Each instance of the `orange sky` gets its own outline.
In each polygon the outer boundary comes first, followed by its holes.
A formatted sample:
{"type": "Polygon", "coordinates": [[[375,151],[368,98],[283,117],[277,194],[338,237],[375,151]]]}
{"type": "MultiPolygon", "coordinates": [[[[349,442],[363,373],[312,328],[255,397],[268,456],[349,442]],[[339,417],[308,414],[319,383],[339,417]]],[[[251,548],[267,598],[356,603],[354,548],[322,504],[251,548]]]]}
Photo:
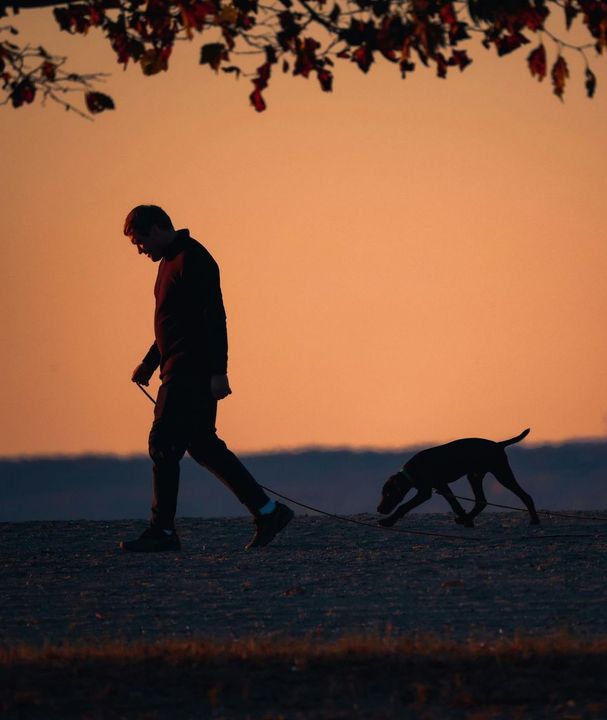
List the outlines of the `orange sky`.
{"type": "Polygon", "coordinates": [[[119,108],[90,123],[55,106],[0,110],[2,214],[3,399],[0,455],[96,452],[145,453],[152,406],[130,381],[131,372],[152,342],[154,264],[139,256],[120,232],[125,213],[140,201],[162,204],[179,227],[188,227],[220,262],[230,341],[230,378],[234,394],[220,404],[219,433],[235,450],[252,451],[311,445],[397,447],[474,435],[502,439],[531,425],[533,442],[605,435],[607,405],[605,308],[607,304],[607,222],[605,144],[607,80],[600,58],[592,60],[599,82],[596,100],[584,99],[582,63],[574,56],[564,105],[528,75],[523,52],[498,61],[481,49],[471,67],[443,82],[423,68],[402,82],[395,67],[380,61],[366,77],[346,63],[337,67],[334,93],[321,93],[315,80],[276,77],[265,95],[270,109],[259,115],[248,106],[249,81],[216,76],[196,64],[200,41],[180,46],[169,73],[145,79],[136,67],[123,74],[100,37],[74,38],[56,32],[49,11],[23,12],[18,23],[32,43],[71,54],[73,70],[114,72],[107,87],[119,108]]]}

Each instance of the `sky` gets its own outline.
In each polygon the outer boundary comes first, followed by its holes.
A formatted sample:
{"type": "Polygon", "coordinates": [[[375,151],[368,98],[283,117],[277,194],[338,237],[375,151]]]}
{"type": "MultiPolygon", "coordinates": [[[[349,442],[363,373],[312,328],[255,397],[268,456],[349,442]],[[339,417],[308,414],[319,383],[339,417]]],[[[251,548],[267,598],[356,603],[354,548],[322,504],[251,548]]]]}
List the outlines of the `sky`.
{"type": "Polygon", "coordinates": [[[220,265],[230,344],[229,373],[233,394],[219,405],[218,432],[234,450],[246,452],[315,446],[398,448],[473,436],[504,440],[531,426],[530,443],[604,436],[607,429],[606,334],[607,277],[605,129],[607,86],[604,57],[591,60],[599,82],[595,100],[584,98],[582,59],[570,57],[571,75],[563,104],[552,94],[548,79],[539,84],[526,69],[527,48],[501,60],[479,47],[469,68],[442,81],[421,67],[403,81],[394,65],[378,61],[366,76],[346,62],[336,68],[333,93],[321,93],[316,80],[276,76],[265,94],[269,110],[258,115],[249,104],[250,81],[217,74],[197,64],[201,39],[179,45],[168,73],[145,78],[137,66],[123,72],[99,34],[73,38],[57,30],[49,10],[23,11],[16,23],[30,42],[70,56],[73,70],[112,72],[103,90],[113,95],[118,109],[89,122],[54,105],[0,109],[2,156],[0,225],[3,241],[0,294],[4,316],[0,370],[3,380],[1,456],[146,452],[152,405],[129,379],[153,340],[153,286],[157,266],[138,254],[121,232],[125,215],[137,203],[157,203],[208,248],[220,265]]]}

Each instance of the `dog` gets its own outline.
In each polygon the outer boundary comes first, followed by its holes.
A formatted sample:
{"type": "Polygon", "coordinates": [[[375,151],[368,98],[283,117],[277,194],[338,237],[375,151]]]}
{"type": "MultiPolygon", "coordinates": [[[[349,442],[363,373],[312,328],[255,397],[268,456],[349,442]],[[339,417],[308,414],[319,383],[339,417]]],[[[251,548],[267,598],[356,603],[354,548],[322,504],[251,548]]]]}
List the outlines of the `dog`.
{"type": "Polygon", "coordinates": [[[383,486],[381,500],[377,508],[378,513],[390,516],[377,521],[384,527],[392,526],[409,511],[430,499],[433,488],[444,497],[456,514],[456,522],[467,527],[474,527],[474,519],[487,505],[482,485],[484,477],[488,471],[504,486],[520,498],[529,512],[531,525],[540,523],[532,498],[519,485],[511,469],[504,447],[520,442],[529,434],[530,429],[526,429],[519,436],[499,442],[477,438],[466,438],[423,450],[413,456],[400,471],[390,477],[383,486]],[[449,488],[449,484],[465,475],[468,479],[475,497],[475,505],[469,513],[464,510],[449,488]],[[397,508],[411,488],[417,489],[416,495],[397,508]]]}

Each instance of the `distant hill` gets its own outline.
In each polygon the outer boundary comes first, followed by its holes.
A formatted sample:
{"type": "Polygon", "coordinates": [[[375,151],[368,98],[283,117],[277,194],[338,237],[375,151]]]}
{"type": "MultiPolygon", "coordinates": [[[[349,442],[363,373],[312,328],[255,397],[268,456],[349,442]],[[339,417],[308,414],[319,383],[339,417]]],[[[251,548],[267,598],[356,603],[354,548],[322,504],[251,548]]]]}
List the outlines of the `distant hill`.
{"type": "MultiPolygon", "coordinates": [[[[151,464],[148,457],[76,456],[0,460],[0,521],[52,520],[148,518],[151,492],[151,464]]],[[[309,449],[290,452],[276,452],[240,456],[261,484],[306,504],[341,514],[374,512],[383,481],[401,466],[418,448],[409,448],[398,451],[362,451],[343,449],[309,449]]],[[[511,447],[508,452],[512,466],[521,484],[534,498],[538,508],[557,510],[594,510],[607,508],[607,441],[580,441],[555,445],[511,447]]],[[[183,460],[178,515],[190,517],[208,517],[237,516],[247,514],[224,486],[187,457],[183,460]]],[[[520,506],[519,500],[488,476],[485,483],[488,501],[520,506]]],[[[449,510],[444,500],[436,497],[421,507],[422,512],[440,512],[449,510]]],[[[464,478],[452,486],[457,495],[471,496],[468,484],[464,478]]]]}

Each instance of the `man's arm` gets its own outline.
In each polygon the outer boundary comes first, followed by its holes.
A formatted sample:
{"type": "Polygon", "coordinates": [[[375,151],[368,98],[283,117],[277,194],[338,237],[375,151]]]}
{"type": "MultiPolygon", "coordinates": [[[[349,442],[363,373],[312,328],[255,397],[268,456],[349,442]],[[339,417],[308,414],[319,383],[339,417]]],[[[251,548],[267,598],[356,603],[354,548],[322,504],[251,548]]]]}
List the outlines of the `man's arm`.
{"type": "Polygon", "coordinates": [[[220,400],[231,394],[227,373],[228,344],[227,337],[227,326],[226,315],[220,285],[219,267],[213,262],[208,275],[207,294],[205,310],[207,337],[207,345],[209,349],[210,367],[212,373],[211,382],[211,394],[215,399],[220,400]]]}
{"type": "Polygon", "coordinates": [[[147,386],[149,381],[160,362],[160,353],[155,341],[141,363],[134,369],[132,376],[132,381],[139,384],[147,386]]]}
{"type": "Polygon", "coordinates": [[[204,314],[205,313],[206,340],[209,356],[210,369],[213,375],[222,376],[227,374],[228,348],[226,315],[221,290],[219,268],[213,260],[207,268],[204,286],[205,298],[204,314]]]}
{"type": "Polygon", "coordinates": [[[218,401],[228,396],[231,392],[227,375],[228,347],[226,315],[220,285],[220,275],[218,265],[209,255],[202,263],[198,257],[194,266],[190,266],[184,278],[188,282],[190,295],[200,307],[204,316],[205,344],[211,377],[211,393],[218,401]]]}

